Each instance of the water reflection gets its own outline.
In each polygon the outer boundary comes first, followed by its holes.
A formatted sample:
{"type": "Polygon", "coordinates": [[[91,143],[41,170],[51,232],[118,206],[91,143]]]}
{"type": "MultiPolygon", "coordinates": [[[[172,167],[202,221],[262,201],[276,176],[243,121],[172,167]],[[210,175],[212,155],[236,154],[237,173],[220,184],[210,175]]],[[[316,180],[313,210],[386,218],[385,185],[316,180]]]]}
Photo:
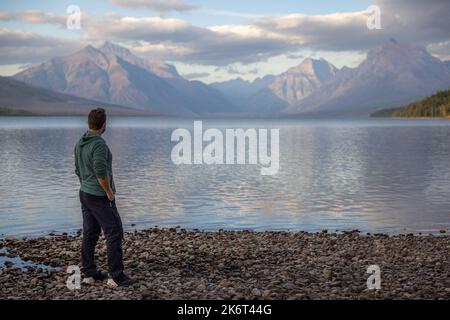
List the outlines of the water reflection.
{"type": "MultiPolygon", "coordinates": [[[[175,166],[170,159],[172,129],[179,127],[192,127],[192,120],[127,118],[113,118],[105,137],[113,152],[118,204],[126,225],[133,223],[142,228],[154,225],[204,229],[209,230],[227,229],[284,230],[359,229],[373,232],[436,231],[449,226],[449,185],[450,169],[448,165],[450,125],[448,121],[399,121],[389,119],[343,120],[204,120],[204,127],[280,127],[280,172],[274,176],[260,176],[260,167],[251,165],[175,166]]],[[[61,231],[74,230],[80,226],[81,220],[77,194],[78,181],[73,172],[73,146],[84,131],[85,119],[78,118],[0,118],[0,217],[0,234],[39,234],[54,230],[61,231]]]]}

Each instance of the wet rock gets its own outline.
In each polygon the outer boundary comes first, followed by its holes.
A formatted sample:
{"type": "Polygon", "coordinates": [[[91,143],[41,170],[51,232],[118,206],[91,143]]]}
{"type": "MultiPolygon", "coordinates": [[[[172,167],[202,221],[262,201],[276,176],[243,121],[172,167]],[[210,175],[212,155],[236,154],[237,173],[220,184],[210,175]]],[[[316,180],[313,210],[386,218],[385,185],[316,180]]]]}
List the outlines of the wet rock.
{"type": "Polygon", "coordinates": [[[6,260],[4,263],[4,265],[8,268],[9,268],[13,267],[14,263],[12,261],[6,260]]]}

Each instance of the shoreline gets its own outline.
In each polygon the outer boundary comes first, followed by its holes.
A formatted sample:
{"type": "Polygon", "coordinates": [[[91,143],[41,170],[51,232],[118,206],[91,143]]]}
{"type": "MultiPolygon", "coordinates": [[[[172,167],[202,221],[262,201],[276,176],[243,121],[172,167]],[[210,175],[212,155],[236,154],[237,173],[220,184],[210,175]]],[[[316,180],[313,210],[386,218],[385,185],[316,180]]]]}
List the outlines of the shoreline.
{"type": "MultiPolygon", "coordinates": [[[[400,236],[414,236],[418,237],[435,236],[443,236],[450,235],[450,229],[447,227],[443,227],[432,229],[423,230],[419,229],[395,229],[389,232],[380,230],[376,230],[344,229],[313,229],[309,230],[301,229],[254,229],[248,228],[226,229],[221,228],[217,229],[205,229],[182,227],[179,225],[163,225],[143,224],[139,226],[135,223],[131,222],[123,225],[124,233],[131,233],[140,232],[153,229],[174,231],[179,232],[192,232],[209,233],[232,232],[245,232],[262,233],[266,232],[279,233],[304,233],[308,234],[327,233],[338,235],[348,233],[357,233],[361,236],[371,236],[378,235],[391,237],[400,236]]],[[[6,239],[37,239],[49,237],[66,236],[70,237],[79,235],[83,230],[78,227],[63,229],[50,229],[38,232],[12,234],[4,233],[0,233],[0,243],[6,239]]]]}
{"type": "MultiPolygon", "coordinates": [[[[357,231],[348,231],[333,233],[323,231],[318,233],[277,231],[254,232],[250,231],[223,231],[207,232],[174,228],[166,229],[151,228],[124,234],[124,261],[126,273],[140,281],[131,288],[110,289],[104,284],[82,285],[81,289],[72,291],[66,287],[67,267],[71,265],[79,265],[79,251],[82,233],[53,235],[35,238],[7,237],[0,239],[0,259],[19,259],[33,266],[20,268],[12,264],[0,269],[0,299],[186,299],[190,300],[207,299],[393,299],[450,299],[450,238],[447,234],[435,235],[413,235],[361,234],[357,231]],[[379,265],[381,272],[381,290],[371,290],[367,289],[367,268],[371,265],[379,265]],[[49,270],[43,270],[42,266],[51,266],[49,270]],[[1,254],[7,251],[8,257],[1,254]]],[[[107,270],[106,262],[105,241],[101,238],[97,247],[97,260],[100,271],[107,270]]]]}

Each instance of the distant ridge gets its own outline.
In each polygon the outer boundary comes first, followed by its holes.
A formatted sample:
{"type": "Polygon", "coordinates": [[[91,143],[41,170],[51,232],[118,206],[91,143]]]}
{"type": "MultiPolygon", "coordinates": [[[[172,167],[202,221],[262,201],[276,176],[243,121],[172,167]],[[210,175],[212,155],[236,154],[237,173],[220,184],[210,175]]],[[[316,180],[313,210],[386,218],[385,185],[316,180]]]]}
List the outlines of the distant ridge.
{"type": "Polygon", "coordinates": [[[174,67],[161,61],[153,61],[134,56],[128,49],[106,41],[101,47],[97,48],[90,45],[75,53],[64,57],[57,57],[43,63],[31,67],[15,75],[14,79],[36,86],[89,99],[97,100],[106,103],[121,105],[150,112],[182,116],[192,116],[203,113],[230,112],[236,111],[233,105],[218,91],[198,81],[189,81],[181,77],[174,67]]]}
{"type": "Polygon", "coordinates": [[[231,101],[236,101],[243,106],[243,111],[296,114],[311,114],[323,116],[343,116],[348,115],[367,116],[378,109],[406,104],[422,98],[439,90],[446,90],[450,85],[450,62],[440,60],[430,55],[425,48],[391,39],[368,52],[366,59],[356,68],[345,67],[338,69],[324,59],[319,60],[308,58],[299,65],[290,69],[286,72],[272,78],[270,82],[249,96],[243,96],[239,90],[230,90],[230,85],[252,87],[252,83],[235,80],[222,83],[214,83],[213,86],[218,89],[231,101]]]}
{"type": "Polygon", "coordinates": [[[86,115],[93,107],[98,106],[104,107],[110,115],[154,115],[152,113],[115,105],[102,103],[97,101],[81,98],[37,87],[32,86],[8,77],[0,77],[0,115],[86,115]]]}
{"type": "Polygon", "coordinates": [[[376,112],[371,115],[374,117],[423,117],[446,118],[450,118],[450,89],[445,91],[439,91],[434,94],[419,101],[411,103],[408,105],[403,107],[388,109],[384,109],[376,112]]]}
{"type": "Polygon", "coordinates": [[[31,67],[15,75],[15,79],[34,86],[108,104],[129,107],[130,110],[187,117],[223,115],[274,115],[308,114],[324,116],[367,116],[379,109],[408,104],[440,90],[446,90],[450,85],[450,62],[440,60],[430,55],[424,47],[390,39],[381,45],[369,51],[365,60],[355,68],[342,67],[340,70],[324,59],[306,58],[298,65],[278,75],[268,75],[251,82],[240,78],[208,85],[199,81],[189,81],[180,76],[175,67],[162,61],[145,59],[136,56],[128,49],[110,42],[106,42],[98,48],[89,45],[74,54],[63,57],[56,57],[45,62],[31,67]]]}
{"type": "Polygon", "coordinates": [[[450,85],[450,69],[447,64],[429,54],[424,47],[390,40],[368,52],[366,59],[356,68],[339,71],[334,78],[294,107],[286,111],[293,113],[312,113],[332,115],[368,115],[380,108],[403,105],[432,94],[438,90],[447,89],[450,85]]]}

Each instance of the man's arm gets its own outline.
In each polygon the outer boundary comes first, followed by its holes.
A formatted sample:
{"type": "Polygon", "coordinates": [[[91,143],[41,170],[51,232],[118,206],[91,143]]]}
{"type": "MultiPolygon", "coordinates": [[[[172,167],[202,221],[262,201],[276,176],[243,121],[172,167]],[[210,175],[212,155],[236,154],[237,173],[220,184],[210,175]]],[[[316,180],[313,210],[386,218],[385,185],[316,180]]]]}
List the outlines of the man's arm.
{"type": "Polygon", "coordinates": [[[75,147],[74,150],[75,167],[75,173],[79,179],[79,180],[81,184],[81,177],[79,167],[77,153],[77,147],[75,147]]]}
{"type": "Polygon", "coordinates": [[[93,166],[94,172],[101,187],[102,187],[110,201],[114,201],[114,194],[111,188],[110,183],[110,179],[108,175],[107,168],[107,148],[104,143],[100,143],[94,148],[93,157],[93,166]]]}
{"type": "Polygon", "coordinates": [[[106,193],[107,196],[110,201],[114,201],[115,196],[110,186],[110,180],[108,176],[104,177],[98,178],[97,179],[100,185],[106,193]]]}

